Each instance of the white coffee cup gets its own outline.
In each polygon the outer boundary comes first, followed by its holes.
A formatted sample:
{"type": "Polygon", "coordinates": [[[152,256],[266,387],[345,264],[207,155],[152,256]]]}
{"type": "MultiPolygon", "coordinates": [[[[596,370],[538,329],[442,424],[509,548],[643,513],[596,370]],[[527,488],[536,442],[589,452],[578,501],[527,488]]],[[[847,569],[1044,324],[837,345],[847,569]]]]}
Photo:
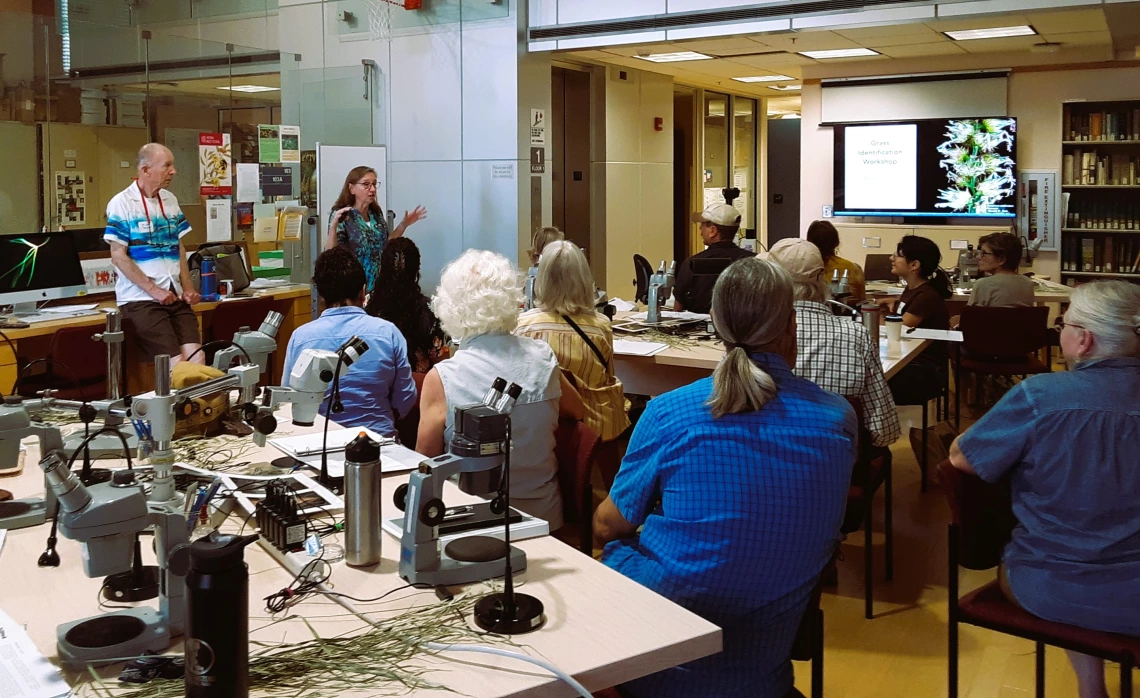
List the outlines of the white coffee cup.
{"type": "Polygon", "coordinates": [[[897,354],[901,352],[901,336],[903,325],[902,316],[897,314],[889,314],[885,316],[885,328],[887,339],[887,348],[889,354],[897,354]]]}

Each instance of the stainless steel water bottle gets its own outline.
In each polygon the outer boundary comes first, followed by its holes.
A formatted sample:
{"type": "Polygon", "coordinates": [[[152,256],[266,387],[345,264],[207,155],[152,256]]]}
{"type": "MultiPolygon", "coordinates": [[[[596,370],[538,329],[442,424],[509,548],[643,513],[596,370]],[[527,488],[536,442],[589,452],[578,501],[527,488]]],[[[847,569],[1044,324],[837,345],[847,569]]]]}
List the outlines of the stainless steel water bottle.
{"type": "Polygon", "coordinates": [[[381,478],[380,445],[363,431],[345,447],[345,526],[346,536],[345,559],[349,566],[368,566],[378,564],[381,559],[381,478]]]}
{"type": "Polygon", "coordinates": [[[249,651],[248,568],[244,561],[244,548],[258,538],[257,534],[244,537],[219,533],[215,531],[189,545],[189,571],[186,577],[186,619],[184,639],[185,661],[184,687],[187,698],[249,698],[249,651]]]}
{"type": "Polygon", "coordinates": [[[859,306],[863,323],[866,330],[874,347],[878,347],[879,341],[879,324],[881,311],[881,307],[876,303],[867,302],[859,306]]]}

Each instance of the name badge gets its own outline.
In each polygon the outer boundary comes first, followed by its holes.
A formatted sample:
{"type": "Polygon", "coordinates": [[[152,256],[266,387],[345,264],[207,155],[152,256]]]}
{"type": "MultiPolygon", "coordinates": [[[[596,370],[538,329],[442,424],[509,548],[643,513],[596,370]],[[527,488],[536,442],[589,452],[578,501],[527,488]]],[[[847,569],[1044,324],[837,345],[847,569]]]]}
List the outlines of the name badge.
{"type": "Polygon", "coordinates": [[[152,224],[148,221],[140,221],[137,225],[139,232],[144,233],[152,233],[152,224]]]}

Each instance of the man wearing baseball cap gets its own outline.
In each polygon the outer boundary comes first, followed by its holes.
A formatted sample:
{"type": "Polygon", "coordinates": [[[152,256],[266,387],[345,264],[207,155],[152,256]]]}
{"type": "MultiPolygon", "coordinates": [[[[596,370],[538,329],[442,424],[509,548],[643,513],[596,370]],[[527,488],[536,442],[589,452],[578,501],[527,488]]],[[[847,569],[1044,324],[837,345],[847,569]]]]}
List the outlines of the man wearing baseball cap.
{"type": "Polygon", "coordinates": [[[784,268],[793,277],[797,332],[797,358],[794,373],[815,383],[823,389],[845,396],[858,398],[862,404],[864,427],[870,431],[874,446],[888,446],[900,437],[900,425],[897,411],[883,373],[878,347],[872,346],[869,336],[861,323],[835,316],[826,304],[830,292],[823,276],[825,267],[818,247],[808,240],[797,238],[779,240],[766,255],[766,259],[784,268]]]}
{"type": "Polygon", "coordinates": [[[741,215],[733,206],[722,203],[711,205],[701,212],[692,213],[691,221],[700,225],[700,234],[706,246],[705,250],[690,257],[681,264],[677,273],[674,294],[674,309],[709,314],[713,289],[719,274],[705,274],[693,271],[695,260],[710,259],[726,260],[725,267],[733,261],[754,255],[751,251],[738,247],[735,243],[735,237],[740,225],[741,215]]]}

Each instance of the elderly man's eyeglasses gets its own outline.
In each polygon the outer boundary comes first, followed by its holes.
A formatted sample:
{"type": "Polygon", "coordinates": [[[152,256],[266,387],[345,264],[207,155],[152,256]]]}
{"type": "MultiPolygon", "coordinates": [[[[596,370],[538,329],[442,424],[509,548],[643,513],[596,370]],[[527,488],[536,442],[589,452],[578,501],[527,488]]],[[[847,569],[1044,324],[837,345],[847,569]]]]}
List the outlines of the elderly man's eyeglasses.
{"type": "Polygon", "coordinates": [[[1083,326],[1075,323],[1067,322],[1063,320],[1058,320],[1057,325],[1059,330],[1063,330],[1065,327],[1069,327],[1077,329],[1087,329],[1083,326]]]}

